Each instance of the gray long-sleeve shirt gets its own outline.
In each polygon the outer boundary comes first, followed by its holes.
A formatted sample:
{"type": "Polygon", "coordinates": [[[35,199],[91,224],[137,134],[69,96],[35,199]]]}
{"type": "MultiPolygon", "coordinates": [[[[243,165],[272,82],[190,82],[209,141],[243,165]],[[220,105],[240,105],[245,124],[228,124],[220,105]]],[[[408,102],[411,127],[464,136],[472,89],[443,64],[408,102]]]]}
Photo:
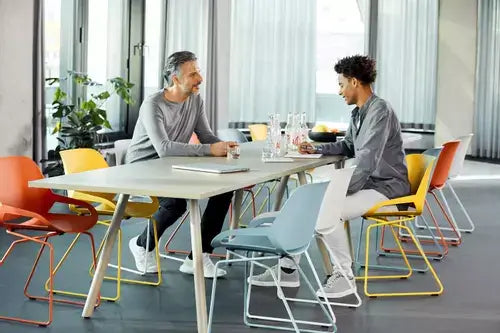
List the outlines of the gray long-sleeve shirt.
{"type": "Polygon", "coordinates": [[[410,188],[402,140],[400,123],[391,106],[384,100],[373,94],[361,108],[356,107],[352,112],[351,120],[344,139],[338,142],[320,145],[319,149],[325,155],[343,155],[355,158],[356,167],[348,189],[348,195],[363,189],[373,189],[389,198],[404,196],[410,194],[410,188]],[[359,129],[356,125],[359,119],[359,129]]]}
{"type": "Polygon", "coordinates": [[[192,95],[183,102],[179,103],[168,101],[163,97],[163,89],[145,99],[141,106],[131,142],[126,154],[126,163],[128,163],[168,156],[199,156],[210,155],[210,144],[221,141],[213,133],[209,126],[208,120],[205,113],[203,101],[199,95],[192,95]],[[193,132],[197,135],[202,144],[188,144],[193,132]]]}

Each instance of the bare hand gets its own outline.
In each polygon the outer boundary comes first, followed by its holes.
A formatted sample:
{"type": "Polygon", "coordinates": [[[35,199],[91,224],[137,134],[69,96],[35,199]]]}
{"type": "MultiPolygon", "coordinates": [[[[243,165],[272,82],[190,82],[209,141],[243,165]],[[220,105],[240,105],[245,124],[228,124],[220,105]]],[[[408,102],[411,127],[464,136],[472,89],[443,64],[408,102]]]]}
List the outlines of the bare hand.
{"type": "Polygon", "coordinates": [[[238,146],[238,143],[230,141],[222,141],[210,145],[210,151],[211,155],[215,156],[220,157],[226,156],[228,147],[238,146]]]}
{"type": "Polygon", "coordinates": [[[316,150],[313,145],[307,142],[302,142],[299,146],[299,153],[304,154],[312,154],[316,152],[316,150]]]}

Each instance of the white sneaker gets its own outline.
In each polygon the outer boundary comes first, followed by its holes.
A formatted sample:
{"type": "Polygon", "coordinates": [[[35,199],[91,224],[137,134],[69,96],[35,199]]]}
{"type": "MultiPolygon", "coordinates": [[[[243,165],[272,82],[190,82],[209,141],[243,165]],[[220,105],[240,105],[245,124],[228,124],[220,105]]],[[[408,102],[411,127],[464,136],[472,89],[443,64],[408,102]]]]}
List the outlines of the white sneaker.
{"type": "MultiPolygon", "coordinates": [[[[211,260],[209,253],[203,253],[202,255],[204,275],[205,278],[213,278],[215,275],[215,266],[211,260]]],[[[193,261],[187,257],[182,264],[178,270],[184,273],[194,275],[194,268],[193,261]]],[[[217,278],[225,275],[228,273],[224,270],[219,268],[217,270],[217,278]]]]}
{"type": "MultiPolygon", "coordinates": [[[[300,286],[299,272],[295,270],[291,273],[287,273],[282,270],[278,271],[278,265],[274,265],[271,269],[275,275],[278,280],[281,287],[285,287],[296,288],[300,286]]],[[[265,270],[264,272],[258,275],[254,275],[250,281],[250,277],[246,280],[250,283],[256,286],[267,287],[271,287],[275,286],[274,280],[269,270],[265,270]]]]}
{"type": "MultiPolygon", "coordinates": [[[[347,272],[347,279],[342,275],[340,271],[336,270],[328,279],[326,283],[323,287],[327,298],[340,298],[356,293],[357,289],[352,273],[347,272]]],[[[318,297],[324,297],[323,293],[319,289],[316,293],[318,297]]]]}
{"type": "Polygon", "coordinates": [[[129,248],[134,257],[137,270],[142,273],[157,273],[158,271],[157,263],[156,261],[155,250],[151,251],[146,251],[146,249],[138,245],[137,244],[137,240],[139,236],[136,236],[129,241],[129,248]]]}

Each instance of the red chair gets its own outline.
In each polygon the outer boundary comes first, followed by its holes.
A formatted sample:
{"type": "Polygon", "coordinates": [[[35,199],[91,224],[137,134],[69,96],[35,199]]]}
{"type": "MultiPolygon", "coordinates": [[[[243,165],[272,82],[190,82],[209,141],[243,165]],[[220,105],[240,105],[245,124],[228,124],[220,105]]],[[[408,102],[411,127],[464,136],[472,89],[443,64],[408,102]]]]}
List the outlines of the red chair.
{"type": "MultiPolygon", "coordinates": [[[[28,181],[42,179],[43,175],[37,165],[30,158],[20,156],[0,158],[0,228],[4,228],[8,234],[18,238],[8,248],[0,261],[0,266],[3,264],[16,245],[30,241],[37,243],[41,245],[30,273],[24,287],[25,296],[33,300],[43,300],[49,302],[48,320],[42,321],[14,317],[0,316],[4,320],[47,326],[53,321],[53,303],[57,302],[84,306],[84,302],[55,299],[53,282],[56,271],[54,267],[54,246],[49,242],[49,238],[67,233],[83,233],[89,236],[92,250],[92,259],[95,265],[95,253],[94,238],[88,230],[96,224],[98,217],[95,209],[89,204],[82,201],[54,194],[50,189],[28,188],[28,181]],[[29,293],[28,288],[45,247],[49,247],[49,289],[48,296],[34,296],[29,293]],[[64,213],[51,213],[51,209],[55,202],[76,205],[86,208],[90,214],[80,216],[64,213]],[[24,219],[24,222],[19,222],[18,219],[24,219]],[[23,233],[29,230],[29,234],[23,233]],[[33,232],[38,234],[33,236],[33,232]]],[[[99,297],[96,306],[99,306],[100,298],[99,297]]],[[[83,294],[78,296],[87,296],[83,294]]]]}
{"type": "MultiPolygon", "coordinates": [[[[435,168],[428,191],[432,195],[449,225],[449,229],[454,233],[454,237],[445,237],[431,208],[427,201],[424,202],[429,212],[434,225],[431,229],[435,229],[439,237],[435,240],[429,235],[417,235],[421,243],[435,243],[436,240],[443,246],[443,252],[433,251],[425,251],[426,255],[436,255],[439,257],[444,257],[448,252],[448,245],[459,245],[461,242],[461,235],[459,230],[457,230],[456,223],[448,214],[449,209],[445,208],[436,194],[437,191],[441,196],[447,208],[448,208],[448,205],[442,191],[449,177],[449,173],[460,141],[456,140],[443,143],[443,148],[437,160],[435,168]]],[[[395,248],[387,248],[383,246],[383,239],[384,229],[382,233],[381,248],[386,252],[399,252],[399,250],[395,248]]],[[[403,235],[400,240],[407,241],[411,241],[408,235],[403,235]]],[[[404,250],[408,253],[417,253],[417,250],[404,250]]]]}

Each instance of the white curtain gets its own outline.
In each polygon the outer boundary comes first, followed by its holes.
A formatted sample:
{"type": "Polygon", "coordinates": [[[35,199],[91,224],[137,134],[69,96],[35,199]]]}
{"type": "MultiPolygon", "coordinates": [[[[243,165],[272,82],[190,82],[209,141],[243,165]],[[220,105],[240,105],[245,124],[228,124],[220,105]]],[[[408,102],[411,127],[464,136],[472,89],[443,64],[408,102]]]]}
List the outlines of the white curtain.
{"type": "MultiPolygon", "coordinates": [[[[89,0],[88,29],[87,73],[94,81],[104,84],[109,79],[119,76],[126,78],[126,56],[123,44],[125,40],[125,32],[124,25],[126,4],[125,0],[89,0]]],[[[103,106],[107,111],[107,117],[113,130],[102,129],[102,133],[114,131],[119,131],[124,129],[126,120],[126,114],[121,111],[121,99],[116,95],[112,95],[103,106]]],[[[96,94],[103,91],[104,86],[88,87],[87,94],[96,94]]]]}
{"type": "Polygon", "coordinates": [[[475,134],[472,153],[476,156],[496,159],[500,158],[500,0],[480,0],[478,3],[478,36],[476,76],[475,109],[475,134]]]}
{"type": "Polygon", "coordinates": [[[279,113],[282,121],[286,120],[286,113],[291,112],[307,112],[310,119],[314,118],[315,101],[316,43],[316,1],[306,0],[232,0],[231,26],[229,105],[229,122],[266,122],[270,113],[279,113]]]}
{"type": "MultiPolygon", "coordinates": [[[[171,54],[178,51],[190,51],[196,54],[201,71],[203,76],[205,76],[207,63],[208,18],[209,1],[205,0],[169,0],[167,8],[167,25],[165,49],[165,58],[171,54]]],[[[205,99],[205,84],[202,84],[200,91],[201,96],[205,99]]]]}
{"type": "Polygon", "coordinates": [[[377,53],[377,65],[378,75],[375,88],[377,94],[388,101],[393,107],[403,127],[426,129],[434,129],[436,104],[437,43],[438,31],[438,0],[379,0],[378,14],[377,53]]]}

